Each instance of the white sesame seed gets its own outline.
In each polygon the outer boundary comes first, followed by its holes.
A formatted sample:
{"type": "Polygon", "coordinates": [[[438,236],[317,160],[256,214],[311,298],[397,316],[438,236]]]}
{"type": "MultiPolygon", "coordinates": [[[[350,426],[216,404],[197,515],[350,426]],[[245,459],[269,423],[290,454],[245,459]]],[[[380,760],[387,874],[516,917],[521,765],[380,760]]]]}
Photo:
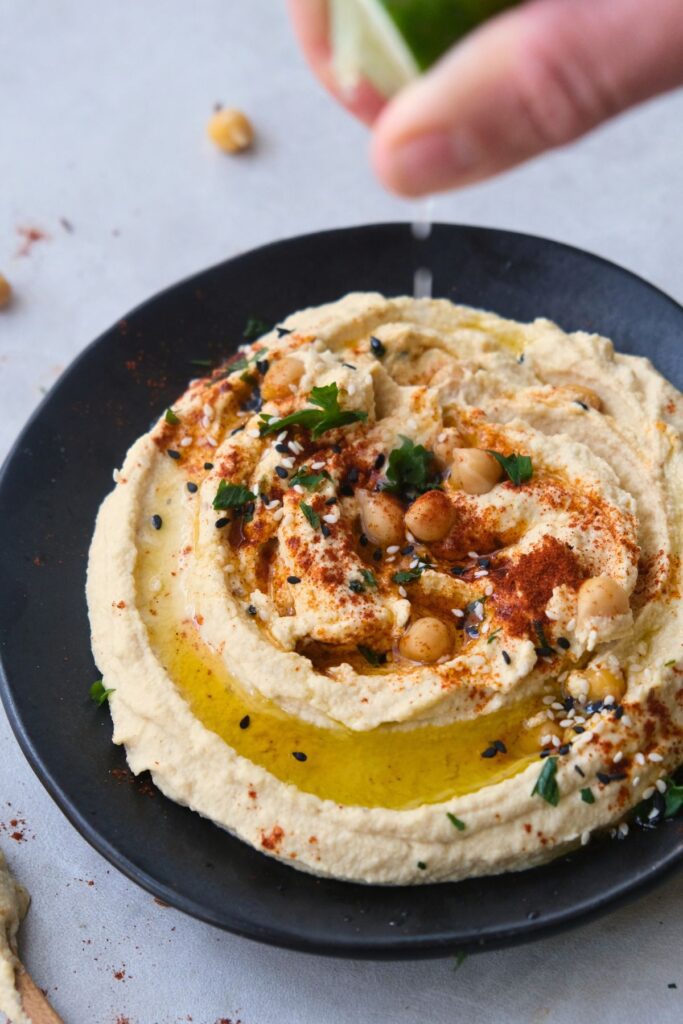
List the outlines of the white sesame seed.
{"type": "Polygon", "coordinates": [[[634,756],[634,761],[641,765],[645,765],[645,757],[641,752],[637,752],[634,756]]]}
{"type": "Polygon", "coordinates": [[[211,419],[210,418],[206,416],[202,416],[200,422],[201,426],[205,429],[208,429],[211,423],[211,419]]]}
{"type": "Polygon", "coordinates": [[[295,484],[292,489],[296,491],[296,492],[300,494],[304,494],[305,490],[303,486],[299,484],[295,484]]]}
{"type": "Polygon", "coordinates": [[[574,719],[575,724],[584,724],[586,720],[585,716],[582,716],[576,715],[574,719]]]}
{"type": "Polygon", "coordinates": [[[650,752],[648,755],[648,760],[655,763],[663,762],[663,756],[656,752],[650,752]]]}
{"type": "Polygon", "coordinates": [[[646,800],[650,798],[654,794],[655,790],[654,786],[651,785],[642,791],[642,799],[646,800]]]}
{"type": "Polygon", "coordinates": [[[555,720],[555,716],[553,711],[547,708],[546,712],[546,716],[549,720],[553,721],[555,720]]]}
{"type": "Polygon", "coordinates": [[[613,758],[613,762],[614,764],[618,764],[623,758],[623,752],[619,751],[620,752],[617,752],[613,758]]]}
{"type": "Polygon", "coordinates": [[[488,633],[490,628],[490,624],[488,622],[484,622],[480,628],[480,632],[483,634],[487,634],[488,633]]]}
{"type": "Polygon", "coordinates": [[[657,809],[653,807],[648,814],[648,819],[652,819],[658,816],[659,813],[657,809]]]}
{"type": "Polygon", "coordinates": [[[287,430],[283,430],[277,435],[276,440],[279,443],[283,442],[287,436],[287,430]]]}
{"type": "Polygon", "coordinates": [[[214,410],[210,404],[207,403],[203,405],[203,412],[204,416],[211,420],[214,414],[214,410]]]}
{"type": "Polygon", "coordinates": [[[439,443],[443,443],[447,438],[447,433],[444,429],[437,437],[437,442],[439,443]]]}
{"type": "Polygon", "coordinates": [[[407,592],[404,586],[400,585],[398,589],[399,593],[401,597],[406,598],[407,596],[407,592]]]}
{"type": "Polygon", "coordinates": [[[411,544],[416,542],[416,538],[414,537],[410,531],[406,530],[406,536],[408,540],[411,544]]]}
{"type": "Polygon", "coordinates": [[[640,776],[635,776],[632,780],[632,786],[633,788],[637,788],[640,783],[640,776]]]}
{"type": "Polygon", "coordinates": [[[304,450],[302,445],[295,440],[291,440],[293,441],[288,442],[288,448],[296,454],[300,454],[304,450]]]}
{"type": "Polygon", "coordinates": [[[667,791],[667,786],[666,782],[662,779],[658,779],[655,783],[656,787],[659,792],[663,794],[667,791]]]}
{"type": "Polygon", "coordinates": [[[589,830],[586,830],[581,833],[580,841],[582,846],[586,846],[590,841],[591,835],[589,830]]]}
{"type": "Polygon", "coordinates": [[[588,651],[593,651],[596,645],[598,635],[596,630],[590,630],[586,646],[588,651]]]}
{"type": "Polygon", "coordinates": [[[409,566],[410,569],[417,567],[419,564],[419,559],[417,558],[413,558],[409,566]]]}
{"type": "Polygon", "coordinates": [[[452,608],[451,611],[454,616],[458,618],[463,618],[464,616],[464,611],[458,608],[452,608]]]}
{"type": "Polygon", "coordinates": [[[317,461],[311,464],[311,468],[314,470],[318,470],[324,468],[326,462],[322,461],[317,461]]]}
{"type": "Polygon", "coordinates": [[[112,475],[114,482],[118,483],[119,475],[119,471],[116,467],[113,471],[112,475]]]}
{"type": "Polygon", "coordinates": [[[479,557],[477,552],[472,551],[468,551],[470,552],[467,552],[468,557],[472,559],[476,559],[479,557]]]}
{"type": "Polygon", "coordinates": [[[617,827],[619,832],[623,837],[627,836],[629,831],[629,827],[627,823],[623,822],[617,827]]]}
{"type": "Polygon", "coordinates": [[[632,724],[632,720],[628,714],[623,714],[621,720],[622,725],[629,728],[632,724]]]}
{"type": "Polygon", "coordinates": [[[294,395],[296,395],[298,390],[297,385],[296,385],[292,383],[288,384],[290,392],[294,395]]]}
{"type": "Polygon", "coordinates": [[[400,549],[398,545],[389,545],[386,550],[388,555],[396,554],[400,549]]]}
{"type": "Polygon", "coordinates": [[[217,447],[218,445],[218,441],[213,437],[207,434],[206,438],[206,442],[212,447],[217,447]]]}
{"type": "Polygon", "coordinates": [[[571,719],[575,718],[576,714],[575,708],[572,707],[567,714],[567,718],[571,719]]]}
{"type": "Polygon", "coordinates": [[[603,704],[607,706],[612,705],[616,703],[615,697],[611,694],[607,694],[603,700],[603,704]]]}
{"type": "Polygon", "coordinates": [[[563,711],[564,711],[564,706],[561,702],[554,701],[551,705],[552,708],[556,710],[563,711]]]}
{"type": "Polygon", "coordinates": [[[576,623],[575,619],[572,619],[568,621],[567,626],[567,631],[572,631],[575,629],[576,623]]]}
{"type": "Polygon", "coordinates": [[[553,735],[551,739],[552,745],[557,748],[561,745],[561,742],[559,738],[555,735],[553,735]]]}
{"type": "Polygon", "coordinates": [[[266,510],[272,510],[280,506],[281,502],[278,499],[274,499],[265,504],[266,510]]]}
{"type": "Polygon", "coordinates": [[[568,728],[572,726],[573,724],[572,720],[567,718],[562,720],[559,723],[560,727],[564,728],[568,728]]]}
{"type": "Polygon", "coordinates": [[[547,705],[551,705],[554,701],[554,697],[552,695],[548,695],[543,697],[542,702],[547,705]]]}
{"type": "Polygon", "coordinates": [[[396,557],[395,555],[391,555],[391,556],[386,557],[385,562],[388,563],[392,563],[396,561],[396,557]]]}
{"type": "Polygon", "coordinates": [[[179,443],[181,447],[185,448],[190,446],[193,442],[193,438],[189,436],[185,436],[187,437],[182,438],[179,443]]]}
{"type": "Polygon", "coordinates": [[[279,521],[283,518],[284,514],[284,509],[285,508],[281,507],[273,513],[273,518],[275,521],[279,521]]]}
{"type": "Polygon", "coordinates": [[[488,576],[488,571],[484,569],[476,571],[473,575],[473,578],[478,579],[478,578],[482,578],[488,576]]]}
{"type": "Polygon", "coordinates": [[[259,430],[255,428],[251,428],[246,430],[247,437],[255,438],[259,438],[260,434],[259,430]]]}
{"type": "Polygon", "coordinates": [[[587,730],[582,736],[583,741],[587,743],[591,741],[594,736],[594,732],[591,730],[587,730]]]}
{"type": "Polygon", "coordinates": [[[493,594],[494,590],[493,586],[489,583],[485,588],[484,592],[486,596],[490,596],[493,594]]]}
{"type": "Polygon", "coordinates": [[[338,522],[338,517],[334,514],[329,514],[322,517],[323,521],[329,524],[334,524],[338,522]]]}
{"type": "Polygon", "coordinates": [[[540,741],[540,746],[544,746],[552,742],[552,734],[546,734],[541,736],[540,741]]]}
{"type": "Polygon", "coordinates": [[[291,469],[294,467],[295,461],[292,457],[282,457],[280,460],[281,465],[289,469],[291,469]]]}

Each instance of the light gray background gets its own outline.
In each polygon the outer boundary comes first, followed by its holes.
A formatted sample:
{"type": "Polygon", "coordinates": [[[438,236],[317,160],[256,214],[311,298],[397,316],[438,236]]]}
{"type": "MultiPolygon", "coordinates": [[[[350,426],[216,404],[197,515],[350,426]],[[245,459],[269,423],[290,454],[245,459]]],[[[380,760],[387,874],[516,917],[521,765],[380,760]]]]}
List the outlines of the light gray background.
{"type": "MultiPolygon", "coordinates": [[[[128,309],[174,280],[252,246],[288,235],[356,222],[412,218],[413,208],[381,192],[367,167],[365,131],[332,104],[308,76],[295,47],[279,0],[0,0],[0,269],[14,282],[17,299],[12,309],[0,314],[0,455],[4,455],[29,413],[75,354],[128,309]],[[256,126],[260,142],[254,154],[234,160],[217,152],[205,138],[205,123],[215,101],[244,108],[256,126]],[[20,226],[38,226],[51,235],[25,256],[17,256],[20,226]],[[74,225],[71,235],[59,224],[62,216],[74,225]]],[[[18,816],[26,820],[25,842],[0,839],[17,875],[34,895],[22,937],[27,965],[70,1024],[169,1024],[180,1021],[214,1024],[224,1018],[250,1024],[511,1022],[674,1022],[683,1012],[680,911],[683,881],[680,876],[626,909],[548,941],[470,958],[454,974],[451,960],[395,964],[332,961],[271,949],[232,937],[159,906],[93,852],[60,814],[25,763],[3,716],[0,721],[0,822],[18,816]]],[[[514,228],[562,239],[616,260],[683,300],[683,220],[681,187],[683,94],[656,101],[572,148],[487,185],[437,201],[434,218],[514,228]]]]}

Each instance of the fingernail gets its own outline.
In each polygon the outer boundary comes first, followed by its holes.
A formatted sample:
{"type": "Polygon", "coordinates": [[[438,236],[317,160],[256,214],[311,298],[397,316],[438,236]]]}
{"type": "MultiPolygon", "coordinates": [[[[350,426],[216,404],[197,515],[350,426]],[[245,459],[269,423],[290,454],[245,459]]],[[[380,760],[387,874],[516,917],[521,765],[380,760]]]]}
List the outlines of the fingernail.
{"type": "Polygon", "coordinates": [[[391,185],[399,191],[413,195],[439,191],[460,185],[476,179],[483,170],[483,154],[480,146],[470,133],[460,130],[454,133],[436,131],[409,140],[395,147],[385,162],[391,178],[391,185]]]}

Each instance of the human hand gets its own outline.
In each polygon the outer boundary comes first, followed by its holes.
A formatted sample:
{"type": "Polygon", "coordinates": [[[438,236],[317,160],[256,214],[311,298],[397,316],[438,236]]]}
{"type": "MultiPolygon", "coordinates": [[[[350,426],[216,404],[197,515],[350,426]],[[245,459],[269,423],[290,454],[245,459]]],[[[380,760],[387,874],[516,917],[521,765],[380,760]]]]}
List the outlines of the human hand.
{"type": "Polygon", "coordinates": [[[361,83],[351,94],[340,94],[331,68],[325,0],[287,0],[297,34],[313,71],[344,105],[372,127],[371,157],[376,173],[385,186],[401,195],[414,196],[457,188],[497,174],[543,152],[573,141],[609,118],[653,96],[683,84],[683,0],[532,0],[485,23],[445,55],[435,66],[387,103],[368,83],[361,83]]]}

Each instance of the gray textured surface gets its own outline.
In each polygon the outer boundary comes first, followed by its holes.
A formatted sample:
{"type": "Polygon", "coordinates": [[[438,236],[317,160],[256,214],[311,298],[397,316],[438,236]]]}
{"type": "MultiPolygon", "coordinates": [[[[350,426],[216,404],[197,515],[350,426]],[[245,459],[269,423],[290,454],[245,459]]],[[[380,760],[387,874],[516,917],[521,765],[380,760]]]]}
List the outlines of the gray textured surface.
{"type": "MultiPolygon", "coordinates": [[[[134,304],[178,278],[246,248],[290,234],[355,222],[411,218],[412,208],[380,192],[367,168],[365,131],[334,107],[310,79],[295,50],[279,0],[119,0],[106,4],[75,0],[0,0],[0,183],[0,268],[15,283],[17,302],[0,320],[0,455],[6,450],[43,391],[82,347],[134,304]],[[240,106],[251,115],[259,133],[258,150],[235,161],[214,151],[204,136],[204,123],[216,100],[240,106]],[[51,235],[22,258],[17,227],[36,225],[51,235]],[[74,224],[71,235],[60,224],[60,216],[74,224]]],[[[246,1024],[317,1024],[330,1020],[368,1024],[434,1022],[561,1024],[583,1019],[611,1022],[679,1021],[682,1017],[683,975],[680,938],[681,877],[623,910],[552,940],[468,959],[455,974],[450,960],[395,965],[332,961],[273,950],[231,937],[160,907],[94,853],[63,818],[32,774],[0,716],[0,822],[25,818],[24,842],[13,841],[0,829],[0,839],[16,873],[34,895],[23,938],[26,961],[69,1024],[171,1024],[178,1021],[212,1024],[226,1018],[246,1024]]],[[[683,215],[681,201],[683,94],[654,102],[573,148],[492,183],[437,202],[435,217],[518,229],[566,240],[621,262],[683,300],[683,215]]]]}

